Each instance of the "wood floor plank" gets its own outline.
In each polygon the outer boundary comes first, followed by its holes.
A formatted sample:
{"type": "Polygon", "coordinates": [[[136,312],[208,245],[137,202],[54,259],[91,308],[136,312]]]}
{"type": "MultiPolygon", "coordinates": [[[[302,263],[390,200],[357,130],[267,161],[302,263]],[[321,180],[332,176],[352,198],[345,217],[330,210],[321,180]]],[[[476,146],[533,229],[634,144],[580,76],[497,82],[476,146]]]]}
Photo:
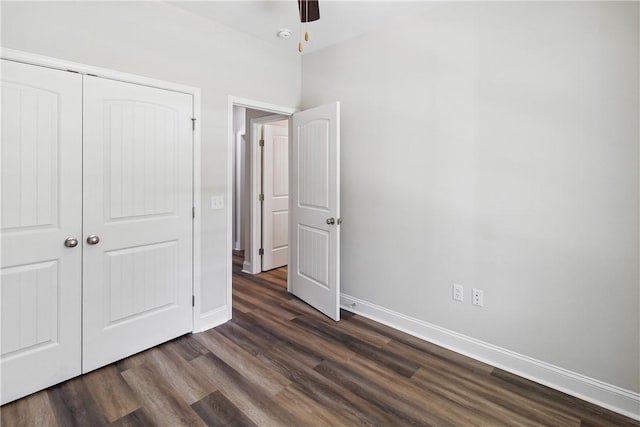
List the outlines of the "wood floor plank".
{"type": "Polygon", "coordinates": [[[197,335],[196,339],[220,359],[237,371],[242,373],[242,375],[256,387],[260,388],[270,395],[275,395],[291,382],[277,373],[269,370],[261,361],[227,338],[215,330],[210,330],[197,335]]]}
{"type": "Polygon", "coordinates": [[[159,424],[155,423],[147,413],[144,408],[141,408],[111,423],[111,426],[118,427],[145,427],[158,426],[159,424]]]}
{"type": "MultiPolygon", "coordinates": [[[[261,324],[255,319],[245,315],[236,314],[233,324],[234,328],[239,329],[250,340],[261,345],[261,348],[255,350],[255,355],[268,354],[272,348],[276,348],[286,353],[290,359],[309,367],[314,367],[323,360],[323,357],[309,349],[302,344],[280,333],[261,324]]],[[[235,336],[229,336],[229,339],[239,339],[235,336]]]]}
{"type": "MultiPolygon", "coordinates": [[[[412,377],[412,381],[425,385],[434,385],[439,384],[450,389],[464,390],[475,396],[503,406],[513,413],[519,414],[527,418],[538,419],[541,424],[548,424],[575,425],[576,418],[553,409],[548,406],[538,404],[528,396],[520,396],[510,391],[490,376],[487,376],[484,372],[473,369],[465,369],[456,362],[426,353],[422,353],[422,368],[412,377]]],[[[399,346],[399,350],[411,355],[411,351],[407,351],[402,344],[391,342],[389,346],[399,346]]],[[[471,396],[469,403],[474,400],[471,396]]]]}
{"type": "Polygon", "coordinates": [[[105,426],[110,424],[93,399],[87,398],[90,394],[81,376],[73,379],[47,389],[47,393],[58,424],[65,427],[86,426],[105,426]]]}
{"type": "Polygon", "coordinates": [[[373,386],[372,382],[368,379],[356,374],[345,366],[331,361],[325,361],[314,368],[317,372],[336,383],[336,384],[368,402],[376,407],[392,416],[396,420],[398,425],[433,426],[438,426],[453,425],[444,420],[426,411],[421,410],[396,399],[393,396],[388,390],[373,386]]]}
{"type": "Polygon", "coordinates": [[[216,391],[191,405],[194,410],[203,420],[208,426],[219,427],[235,426],[240,427],[257,427],[257,425],[252,421],[240,410],[219,391],[216,391]]]}
{"type": "Polygon", "coordinates": [[[272,281],[270,277],[261,274],[257,282],[255,276],[247,275],[240,275],[236,277],[234,290],[243,293],[248,293],[258,295],[263,295],[277,298],[283,301],[287,301],[293,299],[293,295],[282,295],[285,291],[286,287],[272,281]]]}
{"type": "Polygon", "coordinates": [[[252,355],[256,356],[268,350],[273,344],[273,342],[268,341],[256,335],[251,333],[240,326],[232,322],[229,322],[216,328],[216,331],[252,355]]]}
{"type": "Polygon", "coordinates": [[[240,311],[244,313],[247,313],[257,308],[257,307],[246,304],[237,297],[237,294],[234,294],[234,298],[233,309],[236,310],[240,311]]]}
{"type": "MultiPolygon", "coordinates": [[[[241,298],[247,294],[254,295],[265,298],[261,302],[260,307],[263,307],[267,301],[269,306],[280,307],[298,314],[304,314],[316,317],[329,323],[333,321],[306,303],[290,294],[286,293],[283,289],[264,286],[257,287],[250,284],[243,286],[237,286],[234,290],[234,294],[241,298]]],[[[254,306],[254,309],[259,307],[254,306]]]]}
{"type": "Polygon", "coordinates": [[[550,408],[531,404],[529,401],[522,401],[518,396],[493,387],[493,385],[484,378],[477,377],[475,381],[471,381],[469,376],[455,376],[436,369],[431,369],[422,367],[411,380],[422,388],[439,394],[471,410],[483,413],[495,418],[497,422],[508,422],[513,425],[530,426],[536,426],[547,425],[573,427],[580,425],[580,419],[568,415],[558,411],[550,410],[550,408]]]}
{"type": "Polygon", "coordinates": [[[97,405],[101,408],[101,411],[110,423],[140,408],[141,407],[134,394],[122,377],[119,370],[113,365],[106,366],[108,367],[91,372],[83,377],[86,386],[97,405]]]}
{"type": "Polygon", "coordinates": [[[357,337],[362,340],[368,343],[377,347],[381,348],[387,345],[392,339],[388,337],[370,329],[364,328],[352,322],[342,321],[336,324],[337,327],[344,332],[354,337],[357,337]]]}
{"type": "Polygon", "coordinates": [[[277,405],[274,400],[226,363],[213,354],[209,353],[189,362],[212,382],[216,384],[225,397],[237,407],[258,426],[292,426],[301,424],[300,420],[277,405]]]}
{"type": "Polygon", "coordinates": [[[236,293],[234,297],[245,306],[248,307],[252,307],[252,310],[259,309],[267,312],[273,316],[286,321],[295,318],[301,314],[300,312],[295,312],[277,304],[266,304],[258,298],[245,293],[240,294],[236,293]]]}
{"type": "Polygon", "coordinates": [[[505,410],[500,413],[508,416],[501,419],[498,415],[501,408],[497,405],[491,405],[484,401],[479,405],[474,405],[475,400],[469,397],[473,397],[462,388],[456,389],[435,388],[428,384],[423,383],[417,384],[411,380],[398,375],[384,366],[361,357],[356,357],[349,362],[349,366],[356,372],[371,379],[380,387],[386,387],[394,392],[398,398],[421,407],[430,412],[445,414],[446,419],[456,425],[496,425],[501,424],[502,420],[508,419],[510,424],[514,426],[532,426],[537,424],[531,422],[526,418],[505,410]]]}
{"type": "Polygon", "coordinates": [[[49,400],[48,391],[42,391],[5,405],[0,408],[0,426],[28,426],[59,427],[57,421],[49,400]]]}
{"type": "Polygon", "coordinates": [[[269,277],[261,274],[257,275],[251,275],[244,273],[240,273],[235,276],[235,281],[236,289],[242,291],[250,290],[253,292],[261,292],[267,289],[271,290],[274,292],[282,294],[282,298],[286,300],[294,298],[292,294],[286,294],[285,288],[281,285],[272,282],[269,277]]]}
{"type": "Polygon", "coordinates": [[[304,329],[312,333],[329,341],[332,341],[347,348],[357,354],[373,360],[406,377],[410,377],[419,369],[420,365],[406,358],[400,354],[390,352],[383,348],[376,347],[358,338],[341,331],[337,325],[325,325],[310,317],[302,316],[293,320],[293,323],[299,324],[304,329]]]}
{"type": "Polygon", "coordinates": [[[500,424],[500,420],[480,411],[473,407],[463,405],[446,395],[435,392],[429,388],[416,386],[411,380],[398,374],[394,371],[383,365],[374,362],[364,357],[356,356],[348,364],[349,368],[356,374],[373,383],[373,387],[385,388],[394,395],[396,400],[405,403],[410,407],[417,408],[439,418],[452,425],[466,425],[470,426],[493,425],[500,424]]]}
{"type": "Polygon", "coordinates": [[[190,335],[186,335],[178,338],[166,344],[171,346],[177,354],[178,354],[186,361],[190,361],[208,352],[208,350],[197,341],[193,339],[190,335]]]}
{"type": "Polygon", "coordinates": [[[144,406],[146,410],[146,414],[158,425],[188,426],[204,426],[206,425],[202,420],[182,398],[177,393],[172,387],[152,365],[144,364],[124,371],[122,375],[131,388],[135,393],[137,398],[144,406]]]}
{"type": "Polygon", "coordinates": [[[545,386],[496,368],[491,377],[500,379],[499,387],[503,390],[507,390],[515,393],[519,396],[523,396],[529,399],[529,404],[540,404],[548,410],[560,411],[574,417],[581,419],[581,424],[585,426],[596,426],[601,427],[610,426],[635,427],[640,426],[640,422],[633,420],[621,415],[545,386]]]}
{"type": "Polygon", "coordinates": [[[162,345],[160,348],[152,349],[148,352],[148,363],[154,366],[161,377],[168,380],[168,381],[184,401],[189,405],[203,398],[203,397],[216,390],[215,386],[204,381],[197,371],[195,371],[191,365],[177,354],[169,343],[162,345]]]}
{"type": "Polygon", "coordinates": [[[294,385],[286,388],[275,397],[275,401],[282,407],[289,412],[293,413],[307,425],[311,427],[320,426],[337,426],[341,425],[358,426],[370,426],[362,418],[349,417],[347,413],[335,411],[327,411],[323,405],[305,395],[304,393],[296,389],[294,385]]]}
{"type": "Polygon", "coordinates": [[[467,368],[483,372],[489,374],[493,371],[494,367],[482,362],[444,348],[435,344],[429,342],[392,328],[361,316],[354,316],[350,321],[361,326],[369,328],[392,339],[405,345],[426,353],[436,355],[442,358],[454,361],[467,368]]]}
{"type": "Polygon", "coordinates": [[[270,329],[277,332],[282,336],[297,343],[318,354],[323,358],[346,362],[354,355],[354,352],[332,341],[315,336],[297,328],[291,326],[290,324],[272,316],[267,312],[258,309],[248,313],[248,317],[252,317],[270,329]]]}
{"type": "Polygon", "coordinates": [[[146,361],[148,353],[144,351],[133,355],[114,363],[120,372],[125,371],[131,368],[137,367],[143,365],[146,361]]]}
{"type": "Polygon", "coordinates": [[[339,386],[333,381],[317,372],[314,366],[309,366],[301,362],[297,362],[291,358],[288,349],[274,346],[269,353],[260,356],[271,368],[279,372],[290,380],[296,390],[326,408],[330,408],[332,413],[339,414],[347,425],[394,425],[394,419],[385,411],[373,405],[368,401],[346,389],[339,386]]]}

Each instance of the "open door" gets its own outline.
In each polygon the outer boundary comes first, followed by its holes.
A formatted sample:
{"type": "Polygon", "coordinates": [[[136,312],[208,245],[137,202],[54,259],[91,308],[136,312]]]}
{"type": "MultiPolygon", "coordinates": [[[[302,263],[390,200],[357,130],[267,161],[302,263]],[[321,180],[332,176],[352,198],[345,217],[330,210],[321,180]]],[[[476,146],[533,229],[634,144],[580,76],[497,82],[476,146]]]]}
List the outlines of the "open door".
{"type": "Polygon", "coordinates": [[[290,139],[292,145],[290,162],[290,252],[288,274],[289,291],[318,310],[336,321],[340,319],[339,301],[340,297],[340,217],[339,116],[339,103],[337,102],[294,114],[290,139]]]}

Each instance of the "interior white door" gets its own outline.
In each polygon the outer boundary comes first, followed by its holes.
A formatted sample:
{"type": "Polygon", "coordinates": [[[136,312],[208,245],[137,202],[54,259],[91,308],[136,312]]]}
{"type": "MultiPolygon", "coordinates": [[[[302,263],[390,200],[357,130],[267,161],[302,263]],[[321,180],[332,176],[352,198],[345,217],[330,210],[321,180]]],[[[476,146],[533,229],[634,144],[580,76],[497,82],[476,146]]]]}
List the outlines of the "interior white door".
{"type": "Polygon", "coordinates": [[[83,346],[83,372],[89,371],[183,334],[192,330],[192,154],[192,95],[89,76],[84,77],[84,191],[83,346]]]}
{"type": "Polygon", "coordinates": [[[81,368],[81,243],[73,248],[73,238],[80,240],[82,231],[82,182],[82,77],[78,74],[2,60],[1,221],[1,319],[0,366],[1,376],[0,399],[2,404],[80,374],[81,368]]]}
{"type": "Polygon", "coordinates": [[[262,208],[262,220],[263,246],[262,270],[266,271],[287,265],[288,259],[288,229],[289,225],[288,210],[289,201],[288,196],[289,189],[288,168],[288,121],[263,125],[263,191],[264,199],[262,208]]]}
{"type": "Polygon", "coordinates": [[[290,167],[291,180],[290,201],[290,248],[291,254],[288,272],[288,281],[289,291],[326,315],[337,321],[340,317],[339,301],[340,295],[340,193],[340,166],[339,157],[340,145],[339,102],[293,114],[293,119],[291,140],[292,144],[290,167]]]}

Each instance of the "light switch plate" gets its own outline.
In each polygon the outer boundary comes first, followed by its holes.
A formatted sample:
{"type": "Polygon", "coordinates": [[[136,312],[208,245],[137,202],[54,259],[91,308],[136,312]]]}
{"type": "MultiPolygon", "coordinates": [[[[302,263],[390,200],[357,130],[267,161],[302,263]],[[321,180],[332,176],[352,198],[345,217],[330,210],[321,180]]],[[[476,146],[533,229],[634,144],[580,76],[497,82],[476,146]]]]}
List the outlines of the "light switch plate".
{"type": "Polygon", "coordinates": [[[210,209],[213,210],[219,210],[224,209],[224,197],[222,196],[212,196],[211,199],[211,204],[210,209]]]}

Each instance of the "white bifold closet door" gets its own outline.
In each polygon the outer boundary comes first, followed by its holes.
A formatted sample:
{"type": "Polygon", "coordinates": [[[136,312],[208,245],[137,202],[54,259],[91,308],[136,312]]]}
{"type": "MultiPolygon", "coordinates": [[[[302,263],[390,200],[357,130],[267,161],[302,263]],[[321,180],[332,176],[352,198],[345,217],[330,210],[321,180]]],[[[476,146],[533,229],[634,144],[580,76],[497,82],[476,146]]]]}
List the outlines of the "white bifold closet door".
{"type": "Polygon", "coordinates": [[[192,330],[192,211],[193,202],[192,167],[193,162],[192,137],[192,95],[88,76],[84,77],[83,174],[84,234],[86,240],[95,235],[99,240],[96,244],[84,243],[83,294],[83,372],[89,371],[188,332],[192,330]]]}
{"type": "Polygon", "coordinates": [[[82,75],[2,60],[1,221],[1,272],[0,313],[1,329],[0,352],[1,393],[0,400],[2,404],[77,375],[81,373],[81,278],[82,244],[66,246],[82,239],[82,75]]]}
{"type": "Polygon", "coordinates": [[[2,60],[1,220],[0,347],[0,400],[3,404],[192,331],[192,240],[193,168],[192,95],[74,73],[2,60]]]}

